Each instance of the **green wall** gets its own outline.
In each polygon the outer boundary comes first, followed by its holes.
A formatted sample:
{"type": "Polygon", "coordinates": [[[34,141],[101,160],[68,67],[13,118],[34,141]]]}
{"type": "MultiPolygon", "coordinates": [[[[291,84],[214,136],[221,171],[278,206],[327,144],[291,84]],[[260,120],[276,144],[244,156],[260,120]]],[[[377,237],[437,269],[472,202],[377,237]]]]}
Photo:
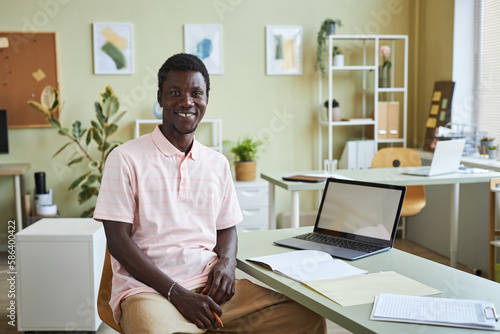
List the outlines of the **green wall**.
{"type": "MultiPolygon", "coordinates": [[[[34,30],[41,31],[57,31],[61,98],[65,102],[60,121],[68,127],[77,118],[87,125],[94,116],[93,104],[103,86],[111,85],[121,100],[123,109],[129,111],[123,120],[117,138],[125,141],[132,138],[134,119],[153,118],[152,108],[156,97],[155,73],[164,60],[174,53],[183,52],[183,25],[187,23],[223,24],[223,75],[212,75],[212,88],[206,117],[223,119],[223,139],[235,140],[244,135],[272,134],[266,150],[260,154],[258,171],[282,171],[307,170],[317,167],[317,74],[314,70],[316,34],[321,23],[326,17],[342,19],[343,26],[337,29],[337,34],[409,34],[412,46],[412,36],[415,32],[415,20],[422,20],[424,15],[415,19],[415,8],[421,3],[420,14],[433,15],[434,24],[424,29],[425,22],[420,22],[420,42],[427,48],[419,51],[419,66],[426,64],[424,73],[419,73],[419,88],[416,92],[431,96],[433,67],[441,69],[451,78],[451,64],[449,72],[441,64],[451,63],[451,52],[441,53],[441,60],[429,57],[432,52],[429,48],[444,41],[432,31],[436,23],[452,28],[453,16],[448,10],[453,7],[453,0],[431,1],[422,1],[400,0],[272,0],[212,0],[169,1],[161,0],[129,1],[108,0],[104,1],[50,0],[1,0],[0,31],[34,30]],[[135,74],[131,75],[93,75],[91,22],[132,22],[134,27],[135,74]],[[302,25],[304,34],[303,51],[303,74],[298,76],[266,76],[265,71],[265,25],[302,25]]],[[[0,156],[0,163],[29,162],[31,166],[26,175],[26,191],[33,192],[35,171],[47,172],[47,186],[54,190],[54,201],[63,217],[76,217],[84,209],[76,203],[76,193],[66,191],[69,185],[84,169],[64,167],[65,155],[52,159],[52,155],[65,141],[52,129],[9,129],[10,154],[0,156]]],[[[6,239],[6,221],[15,218],[12,181],[5,177],[0,180],[0,243],[6,239]]],[[[278,212],[289,209],[289,194],[278,189],[278,212]]],[[[302,196],[302,209],[312,209],[315,204],[315,196],[302,196]]],[[[410,89],[409,100],[410,121],[414,107],[415,91],[410,89]]],[[[409,82],[411,88],[416,73],[412,70],[409,82]]],[[[452,33],[444,29],[444,38],[451,39],[452,33]]],[[[410,68],[415,65],[410,51],[410,68]]],[[[442,47],[447,49],[451,46],[447,41],[442,47]]],[[[427,107],[419,112],[426,116],[427,107]]]]}

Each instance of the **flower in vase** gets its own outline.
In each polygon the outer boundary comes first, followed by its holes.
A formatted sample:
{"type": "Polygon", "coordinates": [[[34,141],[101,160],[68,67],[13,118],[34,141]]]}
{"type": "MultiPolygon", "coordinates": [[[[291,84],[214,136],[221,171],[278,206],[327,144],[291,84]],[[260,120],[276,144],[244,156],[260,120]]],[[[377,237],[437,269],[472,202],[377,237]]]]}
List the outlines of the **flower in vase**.
{"type": "Polygon", "coordinates": [[[389,69],[390,69],[392,64],[391,63],[388,59],[389,55],[390,57],[391,50],[389,46],[385,45],[384,45],[380,47],[379,52],[379,56],[382,57],[383,61],[382,63],[382,67],[386,67],[389,69]]]}

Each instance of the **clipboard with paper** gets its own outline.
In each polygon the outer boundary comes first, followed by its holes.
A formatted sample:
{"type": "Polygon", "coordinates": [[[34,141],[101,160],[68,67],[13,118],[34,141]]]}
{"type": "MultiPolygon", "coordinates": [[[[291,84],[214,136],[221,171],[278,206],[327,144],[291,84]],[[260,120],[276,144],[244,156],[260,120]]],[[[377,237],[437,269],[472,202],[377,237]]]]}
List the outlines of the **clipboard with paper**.
{"type": "Polygon", "coordinates": [[[374,320],[400,322],[414,323],[478,329],[500,331],[500,324],[495,310],[495,306],[492,302],[485,300],[471,300],[444,298],[415,296],[382,293],[376,296],[370,319],[374,320]]]}

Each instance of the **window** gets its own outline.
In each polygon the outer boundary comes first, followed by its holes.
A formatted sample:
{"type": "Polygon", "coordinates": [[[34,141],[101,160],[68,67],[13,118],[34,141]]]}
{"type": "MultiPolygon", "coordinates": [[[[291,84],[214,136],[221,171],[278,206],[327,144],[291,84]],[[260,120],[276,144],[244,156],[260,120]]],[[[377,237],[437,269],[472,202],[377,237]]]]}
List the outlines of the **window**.
{"type": "Polygon", "coordinates": [[[488,136],[496,138],[498,144],[500,140],[500,1],[496,0],[478,0],[477,20],[478,24],[478,53],[476,86],[478,99],[478,119],[479,129],[488,132],[488,136]]]}

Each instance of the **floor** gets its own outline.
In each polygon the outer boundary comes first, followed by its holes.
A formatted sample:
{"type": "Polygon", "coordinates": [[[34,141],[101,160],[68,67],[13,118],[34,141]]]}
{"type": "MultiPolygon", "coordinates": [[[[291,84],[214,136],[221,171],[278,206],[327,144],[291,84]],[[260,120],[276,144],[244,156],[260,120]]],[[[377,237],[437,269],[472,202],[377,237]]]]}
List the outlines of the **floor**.
{"type": "MultiPolygon", "coordinates": [[[[16,330],[16,328],[8,324],[7,309],[10,300],[8,296],[9,286],[7,270],[7,253],[0,253],[0,333],[21,333],[16,330]]],[[[395,244],[395,248],[441,263],[446,265],[450,262],[448,259],[418,245],[410,241],[397,238],[395,244]]],[[[341,334],[350,333],[350,332],[336,325],[336,324],[328,320],[328,334],[341,334]]],[[[97,333],[100,334],[111,334],[118,333],[103,323],[97,333]]],[[[458,269],[472,273],[472,270],[459,264],[458,269]]],[[[236,276],[249,278],[242,272],[238,271],[236,276]]]]}

